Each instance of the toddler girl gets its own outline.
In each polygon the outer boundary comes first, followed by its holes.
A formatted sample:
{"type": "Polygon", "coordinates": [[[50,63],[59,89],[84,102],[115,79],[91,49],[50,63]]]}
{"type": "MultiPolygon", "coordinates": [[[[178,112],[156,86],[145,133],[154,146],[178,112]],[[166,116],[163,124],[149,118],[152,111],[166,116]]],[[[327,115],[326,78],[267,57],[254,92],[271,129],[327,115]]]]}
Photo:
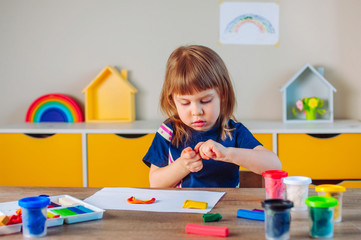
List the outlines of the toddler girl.
{"type": "Polygon", "coordinates": [[[163,188],[176,187],[239,187],[239,165],[249,170],[259,174],[266,170],[281,169],[281,164],[276,154],[266,149],[262,145],[243,124],[236,121],[233,115],[235,104],[235,97],[232,85],[226,66],[220,57],[212,50],[203,46],[192,45],[177,48],[168,59],[165,78],[160,98],[161,110],[169,117],[160,127],[148,151],[143,160],[150,168],[149,178],[151,187],[163,188]]]}

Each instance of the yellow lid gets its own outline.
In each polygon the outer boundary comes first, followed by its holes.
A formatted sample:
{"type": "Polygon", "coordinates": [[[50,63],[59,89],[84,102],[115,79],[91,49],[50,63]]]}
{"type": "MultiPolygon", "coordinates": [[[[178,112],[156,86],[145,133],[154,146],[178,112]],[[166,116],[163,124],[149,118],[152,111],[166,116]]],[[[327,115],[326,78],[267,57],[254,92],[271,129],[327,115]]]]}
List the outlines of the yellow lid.
{"type": "Polygon", "coordinates": [[[326,184],[321,184],[323,185],[319,185],[315,187],[315,191],[318,192],[345,192],[346,190],[346,188],[342,186],[338,185],[326,184]]]}

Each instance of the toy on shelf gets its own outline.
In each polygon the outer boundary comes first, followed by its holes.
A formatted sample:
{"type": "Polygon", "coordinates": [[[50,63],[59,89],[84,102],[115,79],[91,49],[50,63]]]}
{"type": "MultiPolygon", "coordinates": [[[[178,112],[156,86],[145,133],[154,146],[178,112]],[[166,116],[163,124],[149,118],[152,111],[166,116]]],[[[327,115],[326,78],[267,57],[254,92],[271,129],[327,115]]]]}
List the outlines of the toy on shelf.
{"type": "Polygon", "coordinates": [[[75,100],[68,96],[64,94],[55,93],[51,93],[42,96],[36,99],[30,106],[27,111],[25,121],[28,122],[83,122],[83,114],[80,107],[75,100]]]}
{"type": "Polygon", "coordinates": [[[135,120],[135,94],[138,90],[133,86],[131,85],[127,79],[127,70],[124,69],[120,72],[112,66],[106,66],[83,91],[85,94],[85,122],[131,122],[135,120]]]}
{"type": "Polygon", "coordinates": [[[303,68],[292,77],[280,90],[283,94],[283,122],[304,122],[308,121],[327,122],[333,122],[334,117],[333,106],[333,94],[337,90],[323,77],[323,68],[315,69],[310,64],[306,64],[303,68]],[[297,109],[305,114],[297,113],[295,109],[295,105],[297,109]]]}
{"type": "MultiPolygon", "coordinates": [[[[305,97],[307,98],[299,99],[296,103],[296,107],[298,111],[304,113],[306,117],[306,120],[316,120],[316,113],[320,114],[321,115],[325,114],[327,112],[326,110],[321,108],[322,106],[323,108],[323,99],[319,99],[318,97],[305,97]]],[[[297,113],[297,112],[295,108],[293,108],[293,112],[296,117],[297,113]]]]}

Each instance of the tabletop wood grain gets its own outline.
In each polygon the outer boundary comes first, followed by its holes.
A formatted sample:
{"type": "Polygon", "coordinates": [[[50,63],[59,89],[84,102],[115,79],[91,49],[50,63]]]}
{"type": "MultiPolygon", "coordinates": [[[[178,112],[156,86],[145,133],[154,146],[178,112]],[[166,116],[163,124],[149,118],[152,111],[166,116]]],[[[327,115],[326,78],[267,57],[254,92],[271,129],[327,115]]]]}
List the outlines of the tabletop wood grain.
{"type": "MultiPolygon", "coordinates": [[[[261,208],[261,202],[264,198],[264,188],[215,189],[210,188],[202,190],[215,191],[225,191],[226,193],[212,210],[213,213],[220,213],[223,217],[221,221],[204,223],[201,214],[148,212],[134,211],[107,210],[104,214],[103,219],[99,220],[66,225],[49,228],[47,236],[41,239],[148,239],[222,239],[219,237],[214,237],[189,234],[185,234],[185,224],[190,223],[214,226],[225,226],[229,228],[229,235],[226,239],[264,239],[264,222],[237,218],[236,213],[239,208],[251,210],[255,208],[261,208]]],[[[343,208],[343,220],[339,223],[335,223],[334,229],[334,239],[361,239],[361,189],[347,189],[344,195],[343,208]]],[[[0,187],[0,202],[16,201],[24,197],[46,194],[51,196],[67,194],[83,200],[102,188],[63,188],[41,187],[0,187]]],[[[291,239],[310,239],[308,232],[309,226],[307,212],[303,212],[299,214],[292,213],[291,227],[290,231],[291,239]]],[[[22,233],[20,233],[5,236],[6,239],[23,239],[22,233]]],[[[314,189],[310,189],[310,195],[315,195],[314,189]]]]}

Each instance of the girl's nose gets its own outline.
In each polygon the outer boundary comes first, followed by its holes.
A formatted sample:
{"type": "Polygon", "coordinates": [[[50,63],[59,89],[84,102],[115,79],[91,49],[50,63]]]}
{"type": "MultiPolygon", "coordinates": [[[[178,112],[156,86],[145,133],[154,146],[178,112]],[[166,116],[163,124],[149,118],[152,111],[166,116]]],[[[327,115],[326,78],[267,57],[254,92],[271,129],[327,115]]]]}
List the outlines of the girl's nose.
{"type": "Polygon", "coordinates": [[[197,115],[201,115],[203,114],[203,110],[201,104],[197,104],[197,103],[193,105],[192,110],[192,115],[197,116],[197,115]]]}

